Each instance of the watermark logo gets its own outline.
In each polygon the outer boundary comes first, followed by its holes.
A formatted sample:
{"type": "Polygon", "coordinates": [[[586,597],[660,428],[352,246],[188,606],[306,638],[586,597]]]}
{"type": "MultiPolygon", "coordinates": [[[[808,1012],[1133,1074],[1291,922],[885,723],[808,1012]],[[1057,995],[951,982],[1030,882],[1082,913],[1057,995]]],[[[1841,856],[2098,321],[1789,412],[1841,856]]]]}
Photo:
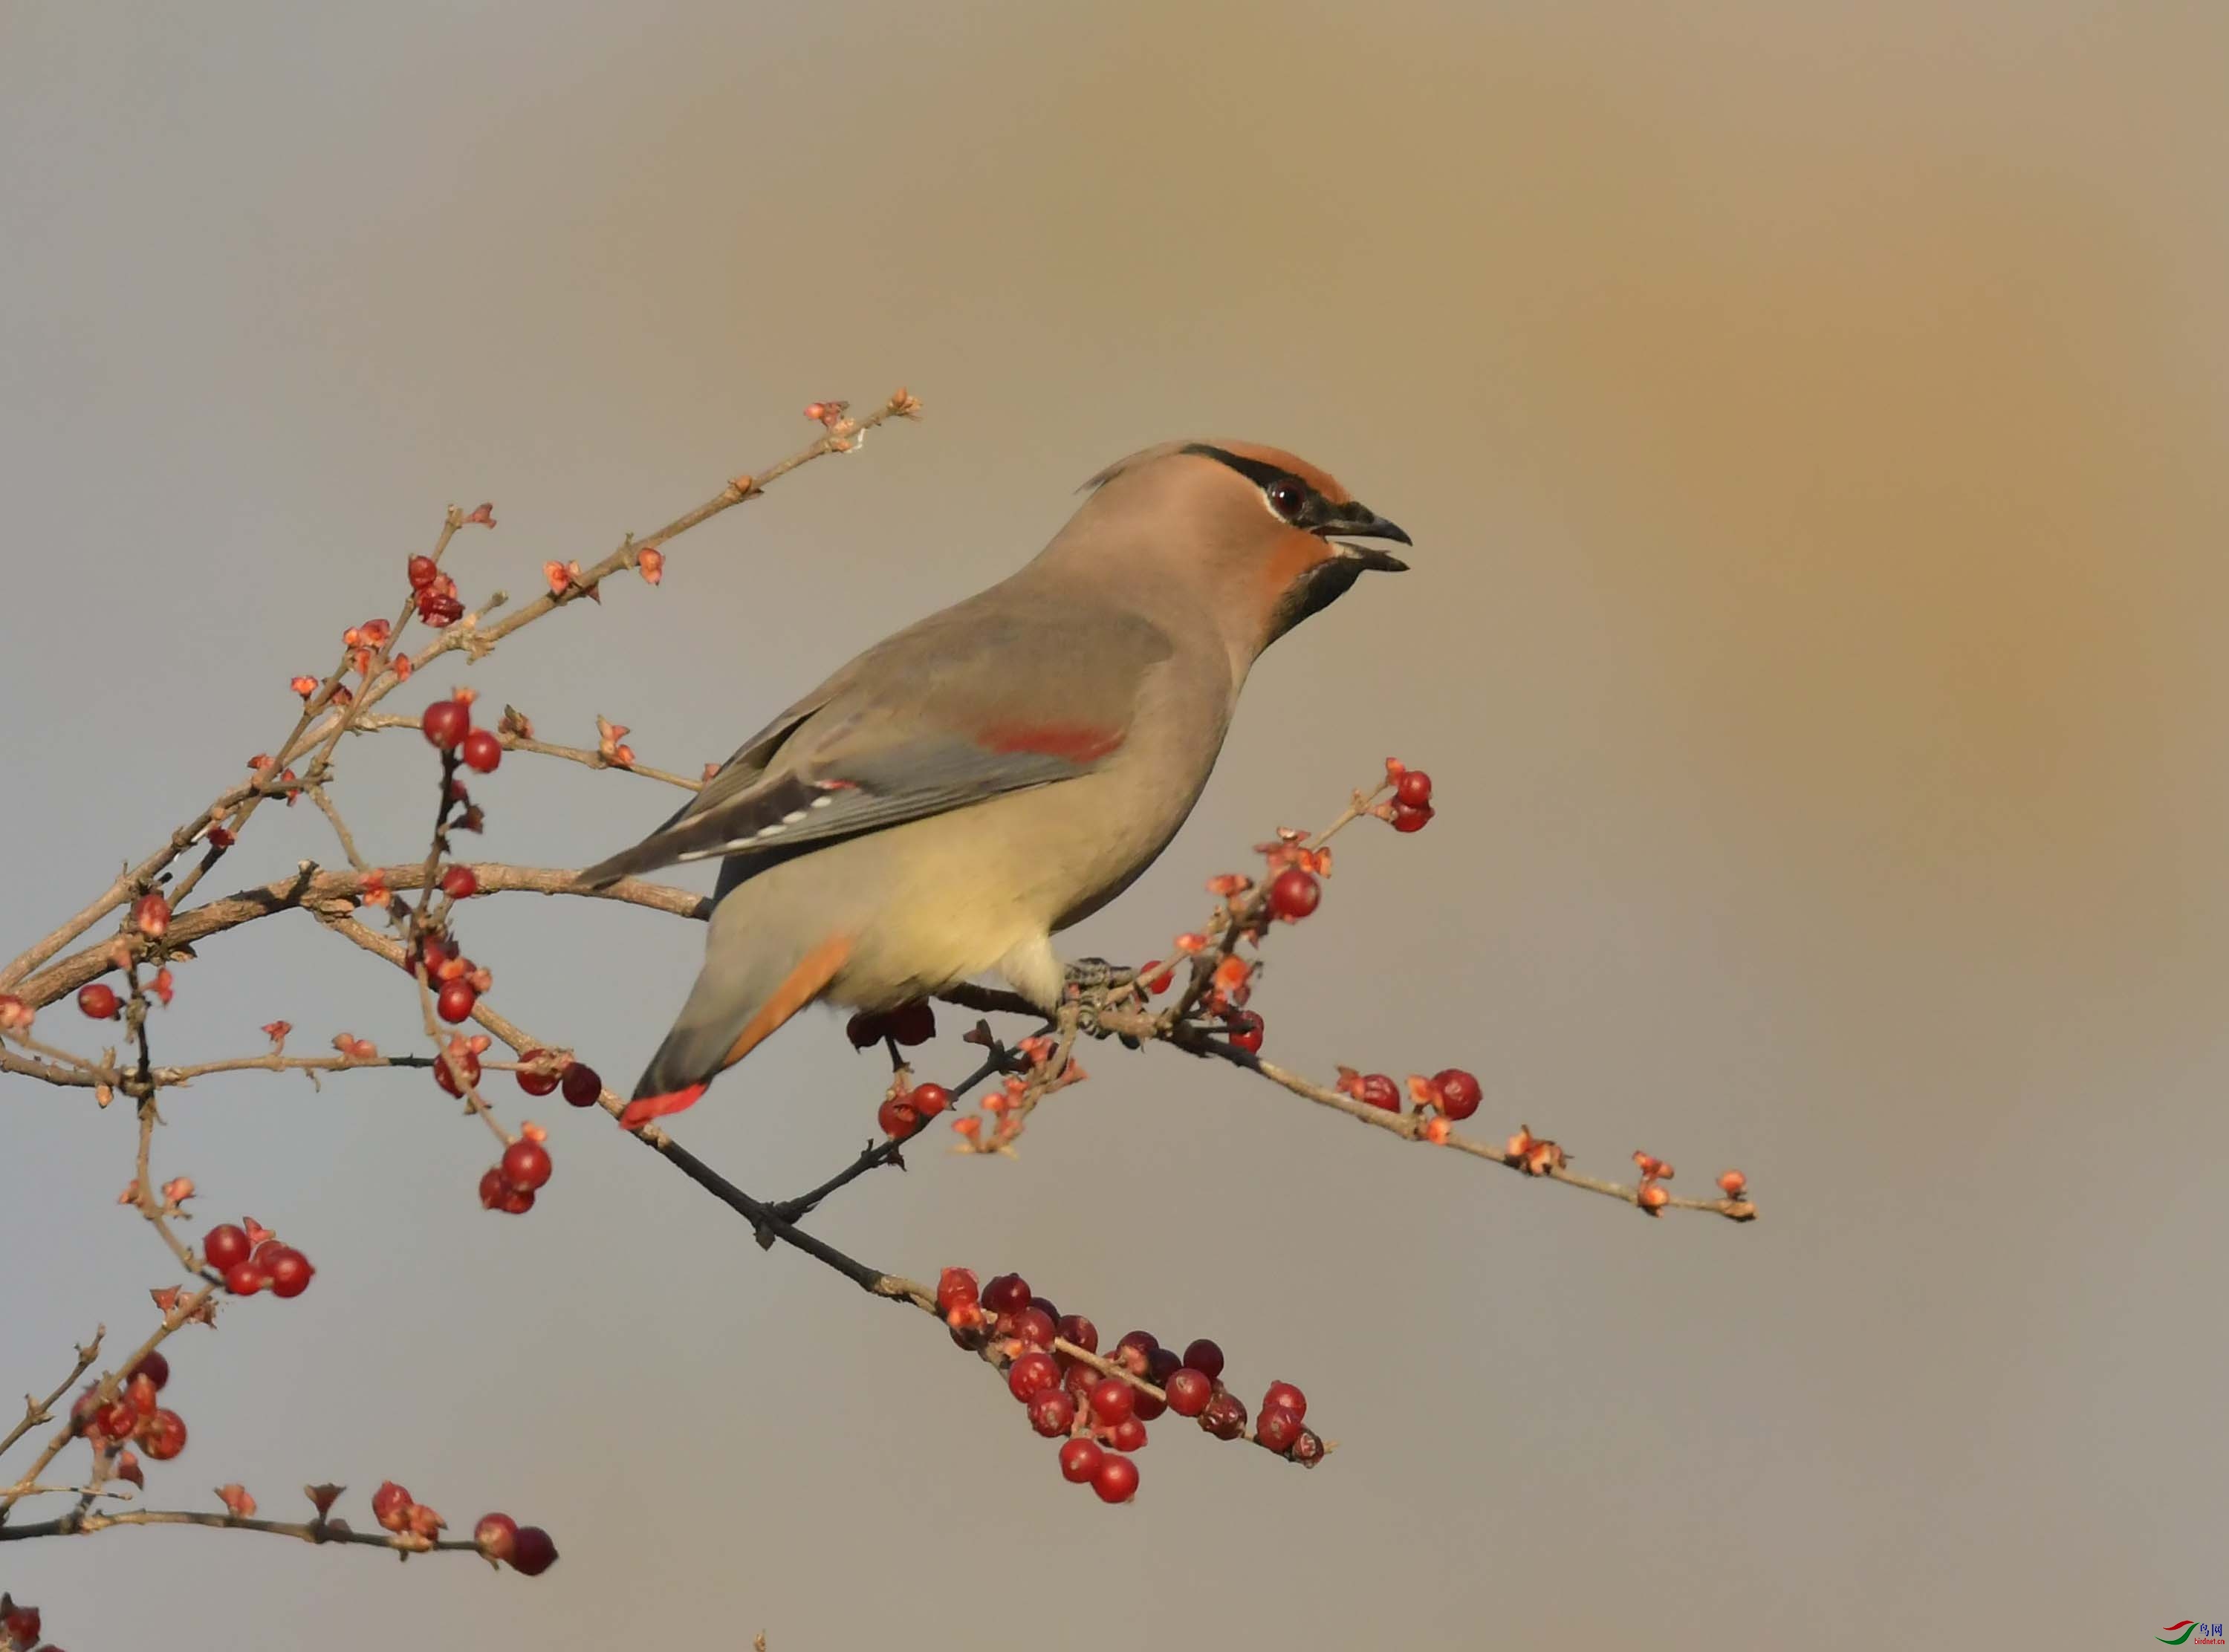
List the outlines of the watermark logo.
{"type": "Polygon", "coordinates": [[[2226,1644],[2222,1623],[2207,1623],[2185,1619],[2168,1625],[2155,1637],[2162,1644],[2179,1647],[2187,1644],[2196,1646],[2219,1646],[2226,1644]]]}

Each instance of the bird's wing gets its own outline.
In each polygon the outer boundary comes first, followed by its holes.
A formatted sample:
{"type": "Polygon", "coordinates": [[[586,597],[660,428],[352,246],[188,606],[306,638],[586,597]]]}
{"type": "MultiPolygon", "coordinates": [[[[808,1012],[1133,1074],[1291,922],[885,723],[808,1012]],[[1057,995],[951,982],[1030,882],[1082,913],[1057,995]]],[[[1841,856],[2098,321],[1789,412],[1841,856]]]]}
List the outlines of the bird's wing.
{"type": "Polygon", "coordinates": [[[1146,619],[1122,612],[1053,613],[1028,618],[962,605],[880,644],[769,724],[735,754],[690,804],[640,843],[588,869],[582,880],[593,887],[678,861],[776,851],[789,852],[960,808],[1002,793],[1051,784],[1090,772],[1127,740],[1142,687],[1153,668],[1174,652],[1168,637],[1146,619]]]}

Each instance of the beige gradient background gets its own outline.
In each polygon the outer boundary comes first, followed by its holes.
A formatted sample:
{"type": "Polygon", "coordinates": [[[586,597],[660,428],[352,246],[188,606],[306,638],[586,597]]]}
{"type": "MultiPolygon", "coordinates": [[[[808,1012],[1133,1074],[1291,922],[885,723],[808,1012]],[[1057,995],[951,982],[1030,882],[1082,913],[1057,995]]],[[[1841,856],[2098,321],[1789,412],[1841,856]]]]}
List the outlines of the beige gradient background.
{"type": "MultiPolygon", "coordinates": [[[[1415,533],[1415,573],[1365,585],[1265,661],[1208,797],[1154,874],[1074,938],[1078,950],[1136,957],[1197,919],[1200,884],[1276,823],[1319,821],[1390,750],[1433,769],[1446,806],[1425,835],[1358,834],[1319,917],[1281,944],[1262,1000],[1275,1053],[1301,1067],[1475,1066],[1497,1130],[1526,1118],[1603,1169],[1644,1145],[1695,1180],[1742,1164],[1765,1220],[1663,1222],[1381,1140],[1228,1073],[1108,1049],[1005,1163],[928,1153],[826,1213],[830,1237],[894,1269],[1012,1265],[1105,1329],[1220,1336],[1247,1391],[1289,1375],[1344,1449],[1314,1476],[1163,1430],[1127,1511],[1065,1486],[999,1386],[923,1326],[777,1254],[601,1123],[556,1110],[557,1180],[524,1222],[475,1208],[485,1143],[422,1079],[209,1083],[174,1102],[163,1163],[300,1240],[323,1270],[297,1304],[254,1303],[176,1360],[192,1444],[156,1488],[167,1504],[236,1477],[282,1512],[303,1480],[402,1481],[460,1523],[496,1505],[551,1527],[565,1559],[541,1582],[196,1532],[0,1548],[0,1573],[67,1647],[736,1647],[762,1626],[776,1652],[909,1647],[2144,1646],[2159,1623],[2229,1615],[2224,1556],[2226,779],[2222,458],[2229,430],[2229,14],[2213,3],[1201,6],[16,4],[0,9],[0,478],[10,515],[0,628],[10,951],[199,804],[292,715],[283,683],[392,596],[446,501],[495,500],[501,528],[459,547],[467,590],[531,591],[545,556],[589,558],[798,441],[804,400],[913,387],[931,413],[682,543],[666,579],[538,627],[473,675],[562,736],[616,716],[649,762],[695,765],[851,650],[1028,556],[1108,458],[1173,433],[1230,433],[1294,446],[1415,533]]],[[[138,1325],[161,1258],[112,1197],[128,1172],[130,1121],[10,1080],[0,1105],[0,1390],[45,1385],[93,1322],[138,1325]]],[[[696,932],[648,914],[523,902],[473,916],[504,1005],[630,1079],[695,968],[696,932]]],[[[411,1005],[369,959],[279,921],[186,969],[159,1047],[172,1060],[247,1049],[266,1019],[408,1043],[411,1005]]],[[[870,1125],[877,1079],[812,1016],[684,1122],[684,1139],[770,1195],[841,1162],[870,1125]]],[[[647,786],[517,761],[485,786],[491,856],[581,862],[665,810],[647,786]]],[[[342,800],[384,853],[420,842],[424,760],[393,740],[356,748],[342,800]]],[[[228,886],[332,851],[308,810],[260,819],[228,886]]]]}

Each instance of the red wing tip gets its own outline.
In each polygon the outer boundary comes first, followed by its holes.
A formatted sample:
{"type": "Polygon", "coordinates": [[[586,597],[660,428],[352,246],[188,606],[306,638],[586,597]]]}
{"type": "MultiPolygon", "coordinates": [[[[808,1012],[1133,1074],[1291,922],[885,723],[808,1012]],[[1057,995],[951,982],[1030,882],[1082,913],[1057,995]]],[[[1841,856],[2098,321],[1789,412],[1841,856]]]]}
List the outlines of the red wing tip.
{"type": "Polygon", "coordinates": [[[697,1102],[708,1088],[707,1082],[698,1082],[675,1092],[633,1099],[619,1117],[622,1129],[635,1130],[656,1118],[685,1111],[697,1102]]]}

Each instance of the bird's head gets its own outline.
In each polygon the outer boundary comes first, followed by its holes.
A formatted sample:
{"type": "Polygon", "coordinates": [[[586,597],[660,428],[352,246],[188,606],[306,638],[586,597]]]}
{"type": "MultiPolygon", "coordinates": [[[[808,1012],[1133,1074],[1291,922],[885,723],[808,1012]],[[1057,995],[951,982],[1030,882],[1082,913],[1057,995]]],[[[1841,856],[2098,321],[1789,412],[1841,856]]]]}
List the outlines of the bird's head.
{"type": "Polygon", "coordinates": [[[1167,443],[1125,459],[1093,479],[1095,498],[1077,521],[1100,515],[1105,527],[1123,522],[1139,531],[1121,535],[1142,578],[1161,578],[1213,609],[1232,642],[1252,655],[1341,596],[1367,571],[1404,572],[1408,565],[1388,551],[1357,540],[1413,543],[1404,530],[1355,499],[1330,475],[1286,451],[1248,442],[1199,440],[1167,443]]]}

